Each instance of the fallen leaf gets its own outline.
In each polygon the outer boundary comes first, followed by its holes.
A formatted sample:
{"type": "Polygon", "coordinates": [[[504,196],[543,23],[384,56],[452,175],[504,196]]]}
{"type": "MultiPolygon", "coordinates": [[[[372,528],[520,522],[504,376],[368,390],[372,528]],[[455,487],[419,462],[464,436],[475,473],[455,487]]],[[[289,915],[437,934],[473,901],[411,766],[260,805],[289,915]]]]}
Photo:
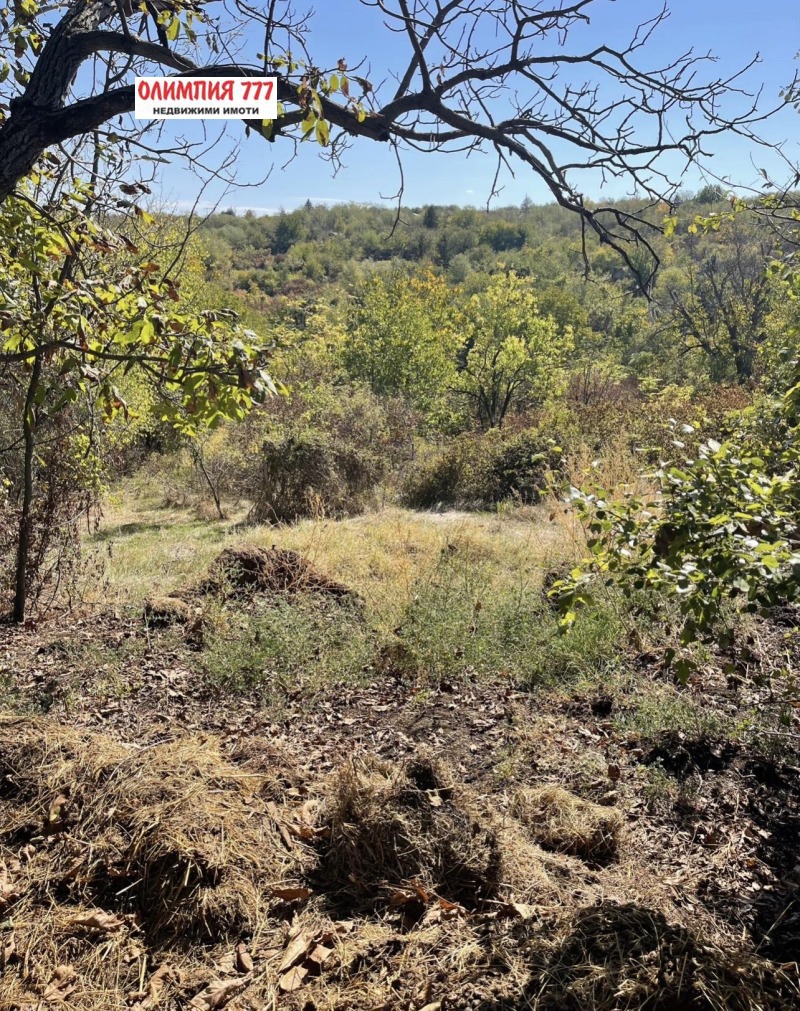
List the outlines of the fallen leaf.
{"type": "Polygon", "coordinates": [[[221,958],[214,961],[213,966],[217,973],[222,976],[228,976],[237,973],[238,953],[234,951],[226,952],[221,958]]]}
{"type": "Polygon", "coordinates": [[[329,829],[325,827],[316,828],[310,825],[293,822],[286,826],[289,833],[297,838],[304,840],[308,840],[313,839],[328,833],[329,829]]]}
{"type": "Polygon", "coordinates": [[[284,901],[291,901],[304,900],[308,898],[312,895],[312,889],[304,887],[287,887],[283,888],[273,888],[271,891],[272,896],[280,899],[284,901]]]}
{"type": "Polygon", "coordinates": [[[62,820],[70,803],[69,790],[59,794],[50,805],[47,817],[47,823],[52,824],[62,820]]]}
{"type": "Polygon", "coordinates": [[[192,999],[189,1003],[189,1007],[201,1011],[214,1011],[214,1009],[222,1007],[247,985],[248,979],[221,980],[214,981],[192,999]]]}
{"type": "Polygon", "coordinates": [[[536,907],[527,904],[515,902],[509,902],[502,905],[497,912],[499,916],[513,917],[528,920],[532,918],[536,915],[536,907]]]}
{"type": "Polygon", "coordinates": [[[14,933],[12,931],[0,944],[0,971],[4,970],[16,953],[17,949],[14,933]]]}
{"type": "Polygon", "coordinates": [[[258,948],[258,957],[264,960],[270,960],[277,957],[283,953],[283,949],[279,948],[272,948],[269,947],[265,948],[258,948]]]}
{"type": "Polygon", "coordinates": [[[14,901],[19,898],[19,892],[11,882],[9,868],[5,862],[0,862],[0,912],[4,912],[14,901]]]}
{"type": "Polygon", "coordinates": [[[289,849],[293,849],[293,844],[291,836],[287,830],[285,825],[281,819],[277,806],[274,802],[270,801],[266,806],[269,813],[273,819],[285,843],[289,849]]]}
{"type": "Polygon", "coordinates": [[[59,965],[55,969],[51,980],[45,989],[43,995],[44,1000],[52,1003],[61,1002],[77,987],[74,981],[77,976],[75,969],[69,965],[59,965]]]}
{"type": "Polygon", "coordinates": [[[303,983],[308,974],[309,970],[303,966],[298,965],[288,971],[279,981],[279,988],[284,992],[288,993],[298,989],[303,983]]]}
{"type": "Polygon", "coordinates": [[[101,910],[92,910],[74,918],[71,922],[74,927],[82,927],[89,930],[106,933],[117,930],[124,926],[125,922],[123,919],[111,913],[101,910]]]}
{"type": "Polygon", "coordinates": [[[159,1003],[160,995],[165,981],[169,979],[178,978],[178,973],[169,965],[165,963],[156,970],[150,978],[147,991],[131,995],[129,999],[134,1002],[131,1006],[131,1011],[146,1011],[159,1003]]]}
{"type": "Polygon", "coordinates": [[[318,943],[308,956],[309,960],[321,966],[333,953],[333,949],[318,943]]]}
{"type": "Polygon", "coordinates": [[[254,967],[253,960],[245,944],[238,944],[236,954],[236,964],[239,971],[246,974],[253,971],[254,967]]]}
{"type": "Polygon", "coordinates": [[[430,903],[431,899],[430,895],[423,887],[416,883],[412,883],[412,886],[419,900],[425,904],[430,903]]]}
{"type": "Polygon", "coordinates": [[[402,907],[412,902],[416,902],[417,900],[416,896],[408,892],[401,891],[397,891],[390,897],[389,902],[390,907],[395,908],[402,907]]]}
{"type": "Polygon", "coordinates": [[[313,943],[313,937],[305,931],[300,931],[290,937],[284,956],[278,968],[278,972],[282,973],[289,969],[304,957],[313,943]]]}

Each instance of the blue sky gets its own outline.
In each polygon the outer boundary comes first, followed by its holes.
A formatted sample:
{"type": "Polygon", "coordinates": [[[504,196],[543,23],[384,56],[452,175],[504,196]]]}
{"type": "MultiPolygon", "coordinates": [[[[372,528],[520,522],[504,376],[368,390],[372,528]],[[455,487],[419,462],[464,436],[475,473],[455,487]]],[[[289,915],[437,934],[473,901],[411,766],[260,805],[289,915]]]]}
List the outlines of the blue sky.
{"type": "MultiPolygon", "coordinates": [[[[652,66],[666,63],[692,46],[697,53],[711,51],[719,61],[706,72],[716,77],[734,72],[760,52],[762,62],[751,70],[745,82],[753,90],[763,85],[763,106],[776,102],[780,90],[794,74],[800,37],[800,5],[791,0],[670,0],[671,16],[650,41],[645,62],[652,66]]],[[[229,143],[237,143],[236,172],[238,186],[226,195],[220,183],[206,189],[203,201],[222,201],[221,207],[253,208],[257,213],[294,208],[309,198],[314,202],[356,201],[374,203],[390,198],[399,188],[395,158],[385,145],[358,140],[346,154],[344,167],[335,178],[312,144],[302,145],[299,156],[286,165],[290,144],[268,144],[256,136],[246,140],[238,123],[228,124],[229,143]]],[[[371,70],[366,75],[376,84],[401,68],[406,49],[384,29],[374,9],[366,8],[356,0],[318,0],[310,46],[318,63],[332,65],[343,55],[351,67],[365,58],[371,70]]],[[[404,158],[405,186],[404,204],[412,206],[430,203],[484,206],[489,195],[496,162],[490,157],[409,153],[404,158]]],[[[641,19],[660,8],[660,0],[598,0],[592,7],[592,22],[579,40],[585,45],[620,42],[641,19]]],[[[744,185],[757,184],[759,166],[779,172],[777,160],[766,151],[753,151],[748,144],[733,135],[715,140],[710,171],[744,185]]],[[[518,203],[527,195],[537,203],[549,200],[547,187],[521,164],[513,177],[504,174],[499,204],[518,203]]],[[[198,191],[197,181],[178,160],[163,172],[159,196],[169,204],[185,207],[198,191]]],[[[773,142],[786,141],[785,153],[800,162],[800,113],[788,109],[766,125],[762,132],[773,142]]],[[[588,197],[611,199],[628,194],[630,188],[618,181],[600,191],[598,181],[585,183],[588,197]]],[[[685,178],[686,188],[698,188],[704,180],[695,168],[685,178]]],[[[185,122],[167,128],[191,137],[196,126],[185,122]]],[[[253,59],[259,50],[258,39],[252,39],[253,59]]]]}

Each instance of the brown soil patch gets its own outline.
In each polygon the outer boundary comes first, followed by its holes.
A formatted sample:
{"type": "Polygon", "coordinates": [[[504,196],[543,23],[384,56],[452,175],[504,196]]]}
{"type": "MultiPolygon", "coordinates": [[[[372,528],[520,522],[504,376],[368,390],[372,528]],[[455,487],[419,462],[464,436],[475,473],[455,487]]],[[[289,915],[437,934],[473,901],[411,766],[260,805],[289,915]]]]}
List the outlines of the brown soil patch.
{"type": "Polygon", "coordinates": [[[364,757],[344,762],[330,774],[313,770],[302,748],[284,748],[278,740],[239,739],[231,762],[214,736],[191,734],[152,747],[126,744],[95,732],[61,727],[49,720],[15,717],[0,721],[0,1005],[19,1011],[59,1004],[72,1009],[146,1008],[251,1011],[273,1006],[289,1009],[452,1008],[619,1011],[619,1007],[700,1011],[709,1007],[745,1011],[790,1007],[799,995],[792,969],[759,957],[705,914],[685,915],[659,897],[658,883],[643,866],[636,881],[624,873],[599,878],[575,858],[551,856],[524,840],[524,828],[485,796],[461,784],[452,769],[423,749],[398,764],[364,757]]]}

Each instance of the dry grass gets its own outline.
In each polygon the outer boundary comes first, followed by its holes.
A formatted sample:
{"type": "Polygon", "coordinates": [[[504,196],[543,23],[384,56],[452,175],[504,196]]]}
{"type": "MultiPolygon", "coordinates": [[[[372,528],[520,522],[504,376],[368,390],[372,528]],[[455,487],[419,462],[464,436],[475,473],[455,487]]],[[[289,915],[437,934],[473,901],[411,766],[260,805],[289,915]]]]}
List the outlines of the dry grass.
{"type": "Polygon", "coordinates": [[[108,910],[137,914],[148,937],[216,937],[256,928],[269,909],[269,884],[293,879],[301,867],[286,850],[276,825],[257,796],[253,780],[223,759],[214,739],[189,737],[147,748],[128,747],[99,734],[73,730],[30,719],[6,719],[0,722],[0,769],[3,775],[2,821],[5,838],[40,842],[23,866],[22,884],[43,898],[57,887],[75,901],[95,903],[108,910]]]}
{"type": "Polygon", "coordinates": [[[536,842],[548,849],[577,856],[588,861],[600,863],[613,859],[617,855],[623,823],[622,815],[617,809],[600,805],[581,798],[557,786],[548,786],[536,789],[522,788],[513,796],[511,811],[526,827],[536,842]]]}
{"type": "Polygon", "coordinates": [[[710,1011],[776,1011],[797,1005],[798,991],[789,966],[778,967],[744,950],[729,928],[705,929],[707,921],[635,902],[619,877],[611,900],[604,882],[573,857],[551,857],[524,840],[522,826],[458,783],[453,774],[421,752],[402,764],[352,761],[329,779],[302,765],[302,748],[284,750],[271,741],[238,743],[234,764],[211,738],[187,736],[173,743],[139,749],[35,719],[0,720],[0,974],[0,1008],[19,1011],[61,1006],[76,1011],[146,1010],[205,1011],[392,1009],[477,1008],[486,1011],[710,1011]]]}
{"type": "Polygon", "coordinates": [[[403,766],[369,757],[352,761],[334,777],[329,801],[331,828],[330,848],[326,869],[342,888],[354,887],[358,894],[374,899],[382,887],[396,888],[413,883],[448,900],[474,907],[483,899],[497,895],[502,879],[502,856],[500,838],[495,828],[481,819],[475,803],[466,790],[456,787],[451,777],[432,757],[422,754],[403,766]]]}
{"type": "Polygon", "coordinates": [[[582,534],[563,506],[552,505],[493,514],[469,513],[420,513],[393,507],[341,521],[325,519],[304,520],[291,527],[245,526],[245,507],[227,521],[198,521],[188,508],[161,508],[160,497],[129,484],[106,506],[103,526],[95,542],[106,548],[106,581],[101,602],[123,606],[153,596],[170,596],[176,589],[200,581],[220,551],[245,541],[261,548],[277,547],[296,551],[316,567],[354,590],[364,599],[380,626],[391,630],[421,587],[436,580],[443,553],[455,554],[476,585],[489,591],[500,587],[520,591],[541,586],[543,575],[561,561],[575,559],[582,554],[582,534]]]}
{"type": "Polygon", "coordinates": [[[610,443],[598,454],[585,444],[578,446],[570,455],[567,462],[566,474],[571,485],[575,487],[598,485],[616,496],[622,497],[625,493],[630,493],[637,497],[645,497],[652,494],[655,488],[653,481],[647,477],[642,459],[631,452],[625,443],[624,434],[619,443],[610,443]]]}

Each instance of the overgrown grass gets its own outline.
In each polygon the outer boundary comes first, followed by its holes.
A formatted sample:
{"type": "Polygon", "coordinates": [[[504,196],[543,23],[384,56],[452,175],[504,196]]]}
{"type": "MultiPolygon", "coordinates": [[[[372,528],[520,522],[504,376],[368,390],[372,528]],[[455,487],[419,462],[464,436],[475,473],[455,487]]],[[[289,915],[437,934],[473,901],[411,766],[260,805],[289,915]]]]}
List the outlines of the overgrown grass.
{"type": "Polygon", "coordinates": [[[199,663],[208,682],[220,691],[254,693],[277,702],[285,693],[316,690],[330,683],[361,680],[369,670],[374,653],[373,638],[357,611],[345,605],[335,604],[324,610],[313,603],[301,603],[276,600],[256,613],[243,615],[226,609],[218,611],[214,618],[211,632],[199,663]]]}
{"type": "Polygon", "coordinates": [[[198,582],[223,547],[242,542],[296,549],[318,568],[355,589],[366,603],[363,616],[343,608],[276,600],[256,610],[211,606],[199,667],[215,689],[278,695],[285,691],[313,690],[329,682],[366,679],[388,668],[420,685],[466,676],[507,677],[519,685],[532,686],[597,674],[618,664],[622,629],[612,607],[601,606],[567,637],[558,636],[557,620],[541,588],[547,571],[574,558],[579,549],[575,531],[562,512],[545,509],[505,510],[500,514],[422,513],[394,508],[346,520],[311,519],[290,527],[244,526],[240,516],[224,522],[197,520],[187,508],[162,507],[157,487],[140,482],[124,486],[108,508],[105,524],[96,541],[108,547],[107,600],[135,609],[148,594],[164,594],[198,582]]]}
{"type": "Polygon", "coordinates": [[[397,626],[415,597],[443,577],[442,558],[451,558],[447,579],[458,573],[462,591],[477,594],[539,592],[544,574],[561,562],[574,560],[581,552],[579,535],[562,511],[544,508],[499,514],[421,513],[395,508],[340,521],[322,518],[279,527],[244,524],[246,506],[226,521],[198,520],[190,509],[162,505],[164,498],[157,487],[139,480],[125,483],[106,507],[103,527],[93,541],[104,546],[108,554],[102,604],[137,605],[149,595],[163,595],[201,579],[210,563],[223,548],[244,541],[268,548],[274,545],[298,551],[320,569],[355,589],[366,600],[370,622],[386,632],[397,626]]]}
{"type": "Polygon", "coordinates": [[[396,636],[396,641],[402,645],[407,664],[414,673],[436,678],[456,677],[468,673],[483,676],[504,675],[527,687],[595,674],[616,664],[619,658],[620,626],[612,610],[599,610],[586,617],[569,637],[560,636],[557,619],[539,590],[494,587],[485,593],[468,578],[447,572],[441,582],[429,582],[410,602],[396,636]]]}

